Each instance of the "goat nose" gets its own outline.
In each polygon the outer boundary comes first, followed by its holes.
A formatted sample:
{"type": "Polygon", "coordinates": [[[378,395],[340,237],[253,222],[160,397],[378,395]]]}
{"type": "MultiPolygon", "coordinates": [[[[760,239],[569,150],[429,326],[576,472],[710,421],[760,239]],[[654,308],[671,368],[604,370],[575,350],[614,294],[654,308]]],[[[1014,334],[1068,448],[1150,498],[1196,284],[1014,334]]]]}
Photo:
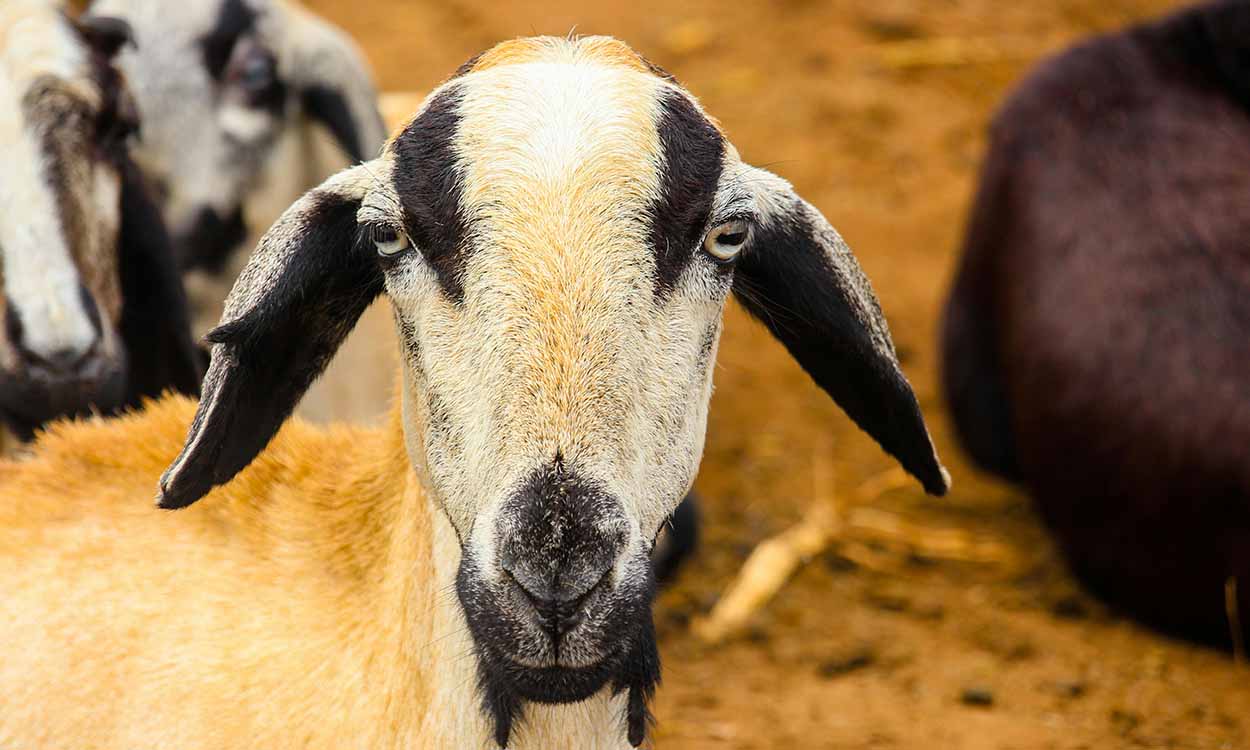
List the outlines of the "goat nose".
{"type": "Polygon", "coordinates": [[[98,339],[83,347],[64,347],[45,353],[34,352],[19,344],[19,348],[30,372],[36,375],[58,380],[89,378],[98,352],[98,339]]]}
{"type": "Polygon", "coordinates": [[[536,574],[527,566],[508,560],[501,566],[512,585],[528,601],[542,629],[557,639],[575,628],[582,622],[586,608],[596,593],[606,586],[612,565],[612,559],[593,566],[580,566],[574,575],[571,571],[548,570],[548,574],[536,574]]]}
{"type": "Polygon", "coordinates": [[[100,349],[99,322],[92,300],[83,289],[83,305],[88,314],[90,334],[71,337],[77,340],[57,344],[50,341],[36,343],[23,323],[21,317],[10,304],[5,311],[5,333],[26,369],[33,376],[49,380],[73,380],[92,379],[97,373],[100,349]]]}

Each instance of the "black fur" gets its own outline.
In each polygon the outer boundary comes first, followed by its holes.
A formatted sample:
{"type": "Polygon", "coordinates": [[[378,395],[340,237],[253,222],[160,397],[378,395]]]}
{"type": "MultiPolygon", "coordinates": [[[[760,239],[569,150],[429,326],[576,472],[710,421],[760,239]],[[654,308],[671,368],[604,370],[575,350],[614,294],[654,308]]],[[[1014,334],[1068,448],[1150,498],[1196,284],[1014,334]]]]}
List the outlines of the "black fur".
{"type": "Polygon", "coordinates": [[[247,232],[242,206],[238,206],[227,216],[223,217],[207,205],[197,213],[191,227],[182,233],[177,244],[178,265],[184,270],[202,269],[211,273],[221,273],[233,250],[245,241],[247,232]]]}
{"type": "Polygon", "coordinates": [[[324,85],[311,85],[303,89],[300,93],[304,109],[311,117],[325,125],[340,146],[353,162],[363,161],[373,155],[366,153],[355,119],[352,115],[346,98],[343,92],[324,85]]]}
{"type": "Polygon", "coordinates": [[[383,290],[382,272],[371,249],[357,240],[356,214],[360,201],[315,191],[310,194],[311,208],[302,216],[296,240],[276,288],[241,317],[215,328],[206,339],[216,345],[201,404],[189,433],[182,471],[175,477],[162,479],[161,508],[180,508],[195,502],[213,487],[231,479],[266,446],[316,376],[320,374],[364,310],[383,290]],[[214,403],[222,406],[209,412],[214,403]]]}
{"type": "Polygon", "coordinates": [[[663,527],[651,554],[651,558],[657,581],[662,586],[672,581],[675,577],[678,570],[697,548],[699,539],[699,505],[697,496],[692,491],[680,503],[667,524],[663,527]]]}
{"type": "Polygon", "coordinates": [[[627,736],[640,742],[650,717],[646,707],[660,676],[651,611],[655,585],[648,560],[640,556],[630,560],[628,573],[618,578],[610,573],[623,550],[628,526],[620,501],[568,469],[560,459],[536,473],[504,504],[496,530],[500,576],[487,576],[470,547],[465,549],[457,579],[457,592],[477,650],[484,708],[494,721],[497,741],[504,747],[515,722],[522,717],[524,701],[553,704],[582,701],[610,683],[614,691],[630,690],[627,736]],[[540,666],[520,666],[521,657],[540,666]]]}
{"type": "Polygon", "coordinates": [[[128,355],[128,372],[124,404],[136,408],[144,397],[156,397],[168,389],[190,395],[198,395],[205,361],[204,355],[191,336],[188,303],[175,260],[171,242],[163,224],[160,211],[152,200],[137,167],[128,160],[122,167],[121,223],[118,244],[123,306],[119,332],[128,355]]]}
{"type": "Polygon", "coordinates": [[[200,39],[200,45],[205,67],[215,80],[222,80],[235,45],[241,37],[255,28],[257,19],[257,13],[241,0],[224,0],[220,6],[217,18],[211,30],[200,39]]]}
{"type": "Polygon", "coordinates": [[[660,103],[661,113],[657,127],[664,151],[662,196],[651,209],[650,238],[656,258],[656,294],[662,296],[671,291],[684,268],[696,255],[703,238],[722,169],[725,145],[723,137],[687,96],[676,90],[664,92],[660,103]]]}
{"type": "Polygon", "coordinates": [[[95,52],[107,59],[112,59],[125,44],[135,45],[131,27],[125,20],[113,17],[84,14],[73,22],[79,33],[95,52]]]}
{"type": "Polygon", "coordinates": [[[738,258],[733,287],[739,301],[777,337],[818,385],[863,429],[922,483],[928,493],[942,496],[948,489],[915,397],[898,363],[887,333],[878,345],[866,324],[873,320],[885,331],[884,319],[865,279],[849,254],[837,261],[844,267],[836,267],[828,250],[833,238],[821,236],[823,220],[796,196],[786,211],[757,228],[749,245],[738,258]]]}
{"type": "Polygon", "coordinates": [[[404,207],[409,237],[434,269],[444,291],[452,300],[459,301],[463,298],[462,275],[467,249],[465,241],[467,226],[463,215],[459,172],[453,147],[460,121],[459,111],[460,92],[452,88],[440,92],[394,141],[395,158],[394,183],[404,207]]]}
{"type": "Polygon", "coordinates": [[[1168,18],[1084,43],[1043,64],[1016,91],[994,121],[991,143],[944,329],[945,386],[960,435],[979,463],[1026,485],[1077,574],[1096,592],[1134,616],[1172,632],[1210,642],[1229,643],[1223,588],[1227,578],[1238,579],[1242,619],[1250,606],[1250,463],[1245,458],[1250,439],[1250,260],[1250,117],[1250,3],[1230,0],[1199,5],[1168,18]]]}

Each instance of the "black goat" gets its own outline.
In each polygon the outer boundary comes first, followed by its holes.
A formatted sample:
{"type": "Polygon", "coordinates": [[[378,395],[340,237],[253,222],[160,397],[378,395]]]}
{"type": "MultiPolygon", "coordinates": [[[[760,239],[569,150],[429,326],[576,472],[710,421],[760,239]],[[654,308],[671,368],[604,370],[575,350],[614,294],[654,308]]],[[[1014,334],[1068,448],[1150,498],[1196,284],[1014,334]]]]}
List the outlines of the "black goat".
{"type": "Polygon", "coordinates": [[[1105,599],[1154,626],[1204,641],[1228,641],[1225,593],[1240,585],[1240,612],[1250,616],[1250,189],[1250,2],[1225,0],[1194,7],[1162,20],[1087,41],[1045,63],[1018,88],[992,124],[991,142],[944,326],[944,386],[962,441],[979,465],[1027,487],[1078,576],[1105,599]]]}

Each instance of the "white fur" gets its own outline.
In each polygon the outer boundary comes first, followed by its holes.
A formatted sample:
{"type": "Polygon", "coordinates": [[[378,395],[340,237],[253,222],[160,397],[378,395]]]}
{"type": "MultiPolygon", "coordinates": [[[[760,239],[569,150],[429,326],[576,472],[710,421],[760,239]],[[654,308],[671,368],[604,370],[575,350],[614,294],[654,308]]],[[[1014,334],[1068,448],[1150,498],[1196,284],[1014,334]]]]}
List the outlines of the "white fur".
{"type": "MultiPolygon", "coordinates": [[[[98,101],[99,94],[89,82],[83,46],[59,16],[58,4],[35,0],[7,0],[0,8],[0,163],[5,165],[0,178],[0,266],[3,270],[4,297],[17,312],[23,328],[23,346],[42,357],[60,352],[85,353],[98,338],[79,292],[80,278],[66,239],[55,196],[49,184],[49,170],[37,130],[52,124],[27,122],[21,102],[32,84],[44,77],[53,77],[88,102],[98,101]]],[[[115,177],[98,173],[92,190],[100,204],[96,206],[106,223],[116,228],[118,192],[115,177]]],[[[0,364],[13,366],[12,360],[0,364]]]]}

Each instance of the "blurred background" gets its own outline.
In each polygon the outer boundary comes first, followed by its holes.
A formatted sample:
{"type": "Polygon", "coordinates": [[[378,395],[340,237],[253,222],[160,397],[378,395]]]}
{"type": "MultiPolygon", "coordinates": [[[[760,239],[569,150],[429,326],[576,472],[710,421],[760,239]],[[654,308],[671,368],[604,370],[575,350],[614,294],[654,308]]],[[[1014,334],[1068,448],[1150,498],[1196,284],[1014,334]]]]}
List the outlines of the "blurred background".
{"type": "MultiPolygon", "coordinates": [[[[946,499],[927,498],[910,482],[889,490],[891,461],[818,390],[765,331],[731,303],[722,342],[703,468],[696,488],[704,501],[703,546],[656,607],[666,673],[656,704],[656,745],[665,748],[1241,748],[1249,742],[1244,708],[1250,704],[1248,673],[1223,654],[1169,640],[1110,614],[1073,583],[1024,495],[975,472],[956,446],[937,389],[937,332],[993,108],[1033,63],[1084,35],[1117,28],[1179,6],[1162,0],[1070,0],[1005,3],[988,0],[743,1],[440,2],[312,0],[306,4],[357,38],[385,92],[426,92],[473,55],[507,37],[536,34],[612,34],[676,75],[720,121],[746,160],[784,175],[840,229],[873,281],[955,489],[946,499]],[[791,526],[821,503],[858,520],[725,642],[711,646],[692,633],[758,542],[791,526]]],[[[303,411],[317,418],[373,419],[389,397],[388,345],[370,348],[366,332],[335,363],[348,390],[314,392],[303,411]]],[[[364,328],[389,337],[386,314],[374,314],[364,328]]]]}

